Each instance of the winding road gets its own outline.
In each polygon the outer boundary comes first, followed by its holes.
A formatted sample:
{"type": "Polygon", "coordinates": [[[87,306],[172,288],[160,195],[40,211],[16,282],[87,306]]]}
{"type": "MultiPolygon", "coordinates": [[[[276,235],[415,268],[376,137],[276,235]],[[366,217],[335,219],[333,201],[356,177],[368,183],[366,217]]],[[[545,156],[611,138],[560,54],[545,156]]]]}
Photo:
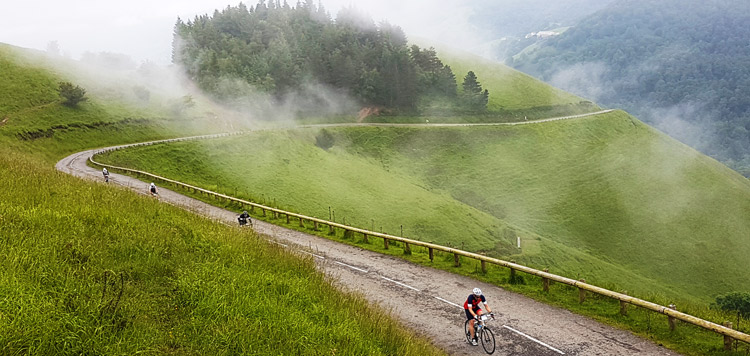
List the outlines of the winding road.
{"type": "MultiPolygon", "coordinates": [[[[521,295],[465,277],[411,263],[403,260],[354,247],[256,220],[253,225],[256,232],[272,241],[298,253],[312,256],[321,270],[335,280],[342,289],[354,291],[389,311],[405,325],[431,340],[436,345],[452,355],[486,355],[481,347],[468,345],[463,334],[464,314],[462,304],[473,288],[480,286],[497,317],[490,325],[496,333],[497,347],[494,355],[526,355],[530,356],[567,355],[678,355],[672,351],[625,331],[613,328],[562,309],[537,302],[521,295]]],[[[90,180],[123,186],[142,194],[147,194],[148,183],[130,177],[112,173],[109,183],[104,182],[100,171],[86,165],[86,160],[99,149],[75,153],[56,163],[57,170],[90,180]]],[[[235,225],[238,213],[215,207],[160,187],[160,200],[228,224],[235,225]]]]}

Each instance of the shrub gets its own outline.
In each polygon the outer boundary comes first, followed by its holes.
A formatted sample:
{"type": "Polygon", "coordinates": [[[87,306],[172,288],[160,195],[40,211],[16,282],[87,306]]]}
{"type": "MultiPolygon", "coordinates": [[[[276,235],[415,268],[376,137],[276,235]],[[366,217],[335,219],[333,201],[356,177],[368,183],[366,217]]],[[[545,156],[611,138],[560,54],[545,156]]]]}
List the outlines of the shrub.
{"type": "Polygon", "coordinates": [[[79,86],[75,86],[69,82],[59,82],[59,93],[63,100],[63,104],[67,106],[74,107],[79,103],[87,100],[88,98],[85,97],[86,91],[79,86]]]}

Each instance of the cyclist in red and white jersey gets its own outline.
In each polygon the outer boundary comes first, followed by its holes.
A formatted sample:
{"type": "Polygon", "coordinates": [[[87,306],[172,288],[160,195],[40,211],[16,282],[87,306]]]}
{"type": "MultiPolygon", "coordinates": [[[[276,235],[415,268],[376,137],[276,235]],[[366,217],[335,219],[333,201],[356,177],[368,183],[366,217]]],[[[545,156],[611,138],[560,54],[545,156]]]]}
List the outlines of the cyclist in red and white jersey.
{"type": "Polygon", "coordinates": [[[476,346],[477,342],[475,328],[475,323],[478,317],[484,314],[484,311],[479,307],[479,303],[482,303],[487,310],[488,313],[492,314],[491,307],[487,304],[485,296],[482,293],[481,289],[475,287],[472,292],[468,297],[464,304],[464,307],[467,319],[470,320],[470,328],[469,328],[471,335],[472,345],[476,346]]]}

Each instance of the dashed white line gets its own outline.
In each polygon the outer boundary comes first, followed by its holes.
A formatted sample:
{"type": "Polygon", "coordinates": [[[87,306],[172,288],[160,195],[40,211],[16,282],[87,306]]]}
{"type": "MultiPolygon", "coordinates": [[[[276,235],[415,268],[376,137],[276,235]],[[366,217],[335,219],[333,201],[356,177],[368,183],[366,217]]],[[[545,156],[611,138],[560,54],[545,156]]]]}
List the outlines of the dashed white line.
{"type": "Polygon", "coordinates": [[[365,270],[342,262],[336,261],[334,261],[335,263],[349,268],[352,269],[365,273],[368,273],[368,270],[365,270]]]}
{"type": "Polygon", "coordinates": [[[549,349],[562,355],[565,353],[547,344],[528,335],[522,332],[512,328],[506,325],[503,325],[503,328],[505,328],[509,330],[527,338],[539,344],[548,348],[549,349]]]}
{"type": "Polygon", "coordinates": [[[381,278],[399,285],[413,290],[418,292],[422,292],[418,289],[408,285],[394,280],[383,276],[380,276],[381,278]]]}
{"type": "Polygon", "coordinates": [[[450,305],[455,306],[459,308],[464,308],[461,305],[454,303],[440,297],[434,296],[434,298],[446,303],[450,305]]]}
{"type": "Polygon", "coordinates": [[[325,259],[325,257],[302,250],[297,250],[300,252],[311,255],[311,256],[321,259],[325,259]]]}

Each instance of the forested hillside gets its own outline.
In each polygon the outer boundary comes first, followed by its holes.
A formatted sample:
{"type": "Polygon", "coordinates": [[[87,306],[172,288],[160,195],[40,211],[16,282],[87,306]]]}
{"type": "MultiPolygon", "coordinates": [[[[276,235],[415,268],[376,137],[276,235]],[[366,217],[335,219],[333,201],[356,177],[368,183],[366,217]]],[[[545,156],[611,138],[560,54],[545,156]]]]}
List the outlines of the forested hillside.
{"type": "Polygon", "coordinates": [[[623,108],[676,138],[728,164],[750,177],[750,64],[750,27],[750,3],[746,1],[728,0],[705,1],[695,0],[622,0],[591,16],[573,28],[517,55],[512,61],[514,67],[562,88],[607,106],[623,108]]]}
{"type": "Polygon", "coordinates": [[[178,20],[175,29],[173,61],[184,66],[187,73],[202,89],[225,101],[230,101],[246,95],[253,90],[272,94],[275,99],[282,101],[292,96],[299,102],[306,102],[309,109],[323,103],[321,88],[331,89],[334,94],[353,98],[353,107],[370,106],[389,110],[412,111],[434,103],[450,102],[453,108],[471,112],[485,110],[489,94],[472,72],[454,74],[450,67],[443,64],[434,50],[408,45],[406,36],[399,27],[386,23],[375,24],[373,20],[351,8],[340,11],[334,20],[324,8],[309,1],[292,6],[278,1],[260,1],[257,5],[249,7],[241,4],[187,21],[178,20]],[[458,91],[457,74],[463,83],[458,91]]]}

